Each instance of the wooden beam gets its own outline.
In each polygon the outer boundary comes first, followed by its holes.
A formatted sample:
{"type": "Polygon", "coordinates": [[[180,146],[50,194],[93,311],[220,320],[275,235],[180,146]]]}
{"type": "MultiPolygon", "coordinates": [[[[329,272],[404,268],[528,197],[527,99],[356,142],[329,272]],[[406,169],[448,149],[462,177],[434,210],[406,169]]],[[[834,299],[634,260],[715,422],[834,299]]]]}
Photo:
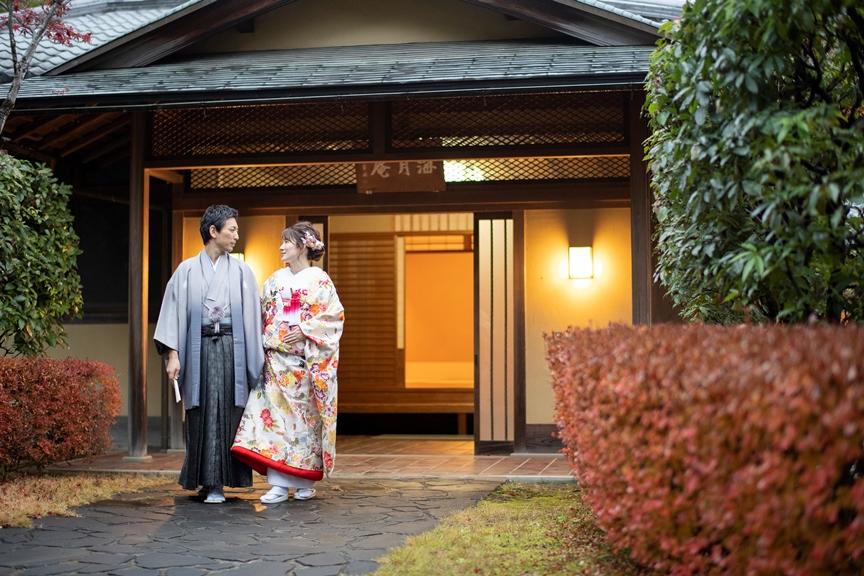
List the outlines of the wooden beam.
{"type": "Polygon", "coordinates": [[[61,115],[52,117],[50,120],[35,125],[24,132],[15,136],[16,141],[31,140],[38,142],[51,133],[55,132],[77,119],[79,115],[75,114],[63,114],[61,115]]]}
{"type": "Polygon", "coordinates": [[[88,164],[103,156],[116,152],[118,148],[125,148],[130,135],[123,133],[114,135],[112,138],[106,138],[99,147],[83,156],[81,160],[82,164],[88,164]]]}
{"type": "Polygon", "coordinates": [[[651,255],[651,228],[652,208],[649,201],[648,172],[644,157],[643,143],[649,134],[646,119],[641,115],[645,96],[643,92],[634,92],[631,97],[628,115],[628,131],[630,150],[630,183],[631,249],[632,281],[632,324],[651,324],[651,306],[652,276],[651,255]]]}
{"type": "Polygon", "coordinates": [[[13,141],[0,140],[0,149],[4,149],[18,156],[44,163],[54,170],[57,164],[57,158],[40,150],[35,150],[26,145],[22,145],[13,141]]]}
{"type": "Polygon", "coordinates": [[[111,112],[88,117],[79,117],[80,122],[63,135],[53,139],[45,145],[53,148],[61,148],[67,143],[91,133],[95,130],[105,125],[110,123],[122,115],[120,112],[111,112]]]}
{"type": "Polygon", "coordinates": [[[146,161],[145,166],[150,169],[157,168],[178,170],[259,166],[279,166],[349,162],[443,160],[536,157],[554,158],[561,157],[594,157],[617,156],[629,154],[630,150],[626,145],[597,143],[554,146],[501,146],[390,150],[377,154],[371,151],[335,152],[313,154],[307,153],[260,154],[224,156],[210,155],[193,158],[187,157],[163,158],[146,161]]]}
{"type": "Polygon", "coordinates": [[[128,384],[129,444],[129,459],[140,460],[150,458],[147,454],[147,366],[148,344],[149,206],[149,178],[143,165],[147,140],[146,127],[146,112],[137,111],[132,113],[132,150],[130,162],[130,199],[129,216],[130,220],[129,257],[129,310],[128,314],[129,334],[129,380],[128,384]]]}
{"type": "Polygon", "coordinates": [[[244,214],[251,210],[282,212],[286,211],[325,214],[353,212],[419,212],[432,210],[453,211],[470,211],[476,209],[510,210],[515,208],[598,207],[625,207],[629,205],[628,186],[626,182],[598,182],[575,183],[503,183],[449,184],[447,191],[436,193],[396,193],[365,195],[347,188],[309,192],[288,193],[284,190],[245,190],[241,195],[235,189],[215,190],[198,190],[175,200],[173,209],[185,211],[203,211],[209,204],[226,203],[242,210],[244,214]]]}
{"type": "Polygon", "coordinates": [[[154,169],[149,171],[150,176],[164,181],[170,184],[184,184],[184,177],[182,173],[170,170],[154,169]]]}
{"type": "Polygon", "coordinates": [[[72,70],[79,71],[93,69],[141,67],[159,60],[218,32],[229,29],[248,19],[253,18],[290,3],[296,0],[211,0],[189,8],[183,12],[172,15],[165,24],[147,26],[139,31],[107,44],[52,70],[47,74],[54,75],[62,74],[72,70]]]}
{"type": "Polygon", "coordinates": [[[108,126],[91,135],[85,137],[73,143],[61,152],[61,157],[64,158],[103,139],[119,130],[126,128],[129,124],[129,117],[125,116],[108,126]]]}
{"type": "Polygon", "coordinates": [[[646,30],[644,25],[638,22],[621,18],[604,10],[593,9],[580,3],[552,2],[548,0],[464,0],[470,3],[495,10],[532,23],[554,30],[597,46],[653,45],[658,37],[657,33],[646,30]]]}

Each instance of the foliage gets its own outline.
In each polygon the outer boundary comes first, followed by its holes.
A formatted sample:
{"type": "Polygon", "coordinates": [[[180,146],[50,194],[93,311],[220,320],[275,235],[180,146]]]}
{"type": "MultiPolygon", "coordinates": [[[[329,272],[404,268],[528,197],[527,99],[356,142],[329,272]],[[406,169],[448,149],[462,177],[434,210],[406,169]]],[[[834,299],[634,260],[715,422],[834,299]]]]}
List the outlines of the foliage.
{"type": "Polygon", "coordinates": [[[22,474],[0,484],[0,528],[9,526],[32,527],[34,520],[48,515],[77,516],[73,508],[109,498],[118,493],[130,493],[175,483],[176,477],[134,474],[121,474],[111,475],[74,473],[76,474],[47,475],[22,474]]]}
{"type": "Polygon", "coordinates": [[[695,0],[685,5],[680,21],[664,26],[665,37],[652,57],[647,83],[647,106],[652,134],[648,141],[648,158],[653,177],[659,258],[657,275],[685,317],[707,321],[733,322],[745,319],[797,322],[815,316],[832,322],[864,319],[864,218],[864,7],[859,0],[695,0]]]}
{"type": "Polygon", "coordinates": [[[587,576],[629,576],[643,573],[625,557],[612,553],[589,508],[582,502],[580,490],[575,484],[524,484],[508,482],[501,485],[476,506],[449,516],[431,531],[409,538],[404,546],[394,550],[378,560],[381,566],[374,576],[477,576],[515,576],[557,574],[581,574],[587,576]]]}
{"type": "Polygon", "coordinates": [[[79,241],[72,227],[73,219],[67,205],[71,192],[69,187],[59,183],[48,168],[0,153],[0,232],[0,353],[41,354],[45,348],[63,341],[65,335],[61,322],[61,318],[77,315],[82,308],[81,283],[76,269],[79,241]]]}
{"type": "Polygon", "coordinates": [[[51,463],[105,451],[110,445],[110,427],[120,408],[119,383],[112,367],[100,362],[71,359],[53,360],[42,358],[8,358],[0,358],[0,479],[15,470],[32,465],[41,468],[51,463]]]}
{"type": "Polygon", "coordinates": [[[71,0],[44,0],[38,1],[0,0],[0,9],[5,13],[0,15],[0,27],[6,30],[11,54],[12,78],[9,90],[0,108],[0,133],[2,133],[6,120],[14,107],[21,84],[28,72],[39,43],[45,38],[54,43],[68,46],[77,41],[90,43],[91,33],[80,33],[64,22],[63,18],[70,8],[71,0]],[[23,54],[19,53],[19,45],[24,38],[29,40],[23,54]]]}
{"type": "Polygon", "coordinates": [[[575,329],[547,336],[549,364],[553,374],[557,424],[585,498],[614,546],[629,550],[636,561],[668,574],[814,574],[851,575],[864,573],[864,341],[864,327],[814,326],[753,326],[662,325],[651,327],[614,326],[605,330],[575,329]]]}

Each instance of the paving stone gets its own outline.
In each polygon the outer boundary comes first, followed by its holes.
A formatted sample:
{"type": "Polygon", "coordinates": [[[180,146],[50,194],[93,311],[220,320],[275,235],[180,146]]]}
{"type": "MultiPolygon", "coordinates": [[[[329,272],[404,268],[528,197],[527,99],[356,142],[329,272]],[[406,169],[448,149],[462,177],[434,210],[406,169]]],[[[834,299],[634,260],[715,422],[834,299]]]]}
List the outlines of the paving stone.
{"type": "Polygon", "coordinates": [[[152,570],[134,566],[132,567],[126,568],[109,572],[110,575],[115,576],[154,576],[154,571],[152,570]]]}
{"type": "MultiPolygon", "coordinates": [[[[38,567],[27,568],[25,572],[26,576],[49,576],[70,574],[75,572],[80,565],[77,563],[67,563],[52,564],[38,567]]],[[[7,572],[0,572],[4,574],[7,572]]]]}
{"type": "Polygon", "coordinates": [[[9,567],[22,567],[41,566],[63,561],[76,560],[87,553],[85,550],[74,549],[52,548],[41,546],[34,546],[17,550],[8,554],[4,554],[0,555],[0,566],[9,567]]]}
{"type": "Polygon", "coordinates": [[[349,563],[343,570],[341,573],[354,576],[373,572],[377,570],[379,566],[377,562],[362,560],[356,560],[349,563]]]}
{"type": "Polygon", "coordinates": [[[402,545],[405,540],[405,536],[401,534],[382,534],[377,536],[373,536],[368,538],[359,539],[351,543],[351,546],[357,549],[380,548],[390,549],[402,545]]]}
{"type": "Polygon", "coordinates": [[[297,562],[306,566],[326,566],[346,563],[346,558],[340,554],[333,552],[325,552],[299,557],[297,562]]]}
{"type": "Polygon", "coordinates": [[[203,559],[197,556],[162,553],[150,553],[140,555],[135,559],[136,565],[145,568],[154,569],[158,569],[174,567],[189,567],[201,564],[203,559]]]}
{"type": "Polygon", "coordinates": [[[197,576],[204,573],[261,576],[326,576],[338,574],[363,574],[375,571],[378,559],[389,549],[402,544],[406,536],[428,530],[442,517],[473,504],[498,484],[490,481],[456,483],[432,479],[420,481],[346,480],[320,491],[321,497],[302,503],[288,502],[284,506],[264,507],[256,500],[266,487],[259,478],[256,490],[234,497],[226,506],[206,506],[178,490],[157,490],[133,500],[124,497],[79,508],[80,518],[47,518],[42,529],[13,529],[0,531],[0,574],[7,568],[21,568],[24,574],[109,573],[124,576],[152,575],[197,576]]]}
{"type": "Polygon", "coordinates": [[[228,570],[215,573],[219,576],[283,576],[287,574],[293,574],[296,567],[296,565],[290,562],[277,562],[259,561],[244,564],[228,570]]]}
{"type": "Polygon", "coordinates": [[[342,571],[343,566],[338,565],[336,566],[322,566],[307,568],[302,568],[295,571],[293,576],[338,576],[342,571]]]}
{"type": "Polygon", "coordinates": [[[209,573],[211,571],[206,569],[196,568],[182,567],[180,568],[170,568],[164,571],[164,576],[201,576],[209,573]]]}

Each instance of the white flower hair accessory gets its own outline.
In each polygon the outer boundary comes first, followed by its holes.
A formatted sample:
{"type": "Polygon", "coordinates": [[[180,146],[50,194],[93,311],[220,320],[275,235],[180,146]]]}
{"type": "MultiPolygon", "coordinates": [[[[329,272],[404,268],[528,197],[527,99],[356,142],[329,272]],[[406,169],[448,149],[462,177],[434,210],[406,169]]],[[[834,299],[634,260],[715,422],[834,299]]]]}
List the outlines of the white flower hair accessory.
{"type": "Polygon", "coordinates": [[[303,237],[304,239],[304,244],[307,248],[315,250],[320,250],[324,249],[324,242],[316,238],[312,233],[306,232],[303,237]]]}

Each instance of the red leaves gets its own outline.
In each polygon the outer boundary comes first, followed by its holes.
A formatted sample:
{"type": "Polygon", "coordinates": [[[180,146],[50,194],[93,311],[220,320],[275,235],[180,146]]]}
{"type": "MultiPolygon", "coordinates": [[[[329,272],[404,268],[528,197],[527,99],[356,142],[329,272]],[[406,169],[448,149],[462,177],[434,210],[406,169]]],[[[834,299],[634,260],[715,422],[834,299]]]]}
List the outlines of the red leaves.
{"type": "Polygon", "coordinates": [[[110,446],[109,428],[120,409],[119,385],[113,369],[105,363],[72,359],[52,360],[42,358],[23,357],[19,358],[0,358],[0,476],[26,465],[44,466],[50,463],[103,451],[110,446]]]}
{"type": "MultiPolygon", "coordinates": [[[[47,21],[45,36],[50,42],[69,46],[76,41],[89,43],[91,39],[91,33],[80,33],[62,20],[70,7],[70,0],[47,0],[43,2],[41,7],[37,9],[27,6],[22,7],[20,0],[13,0],[12,27],[15,32],[31,38],[35,36],[47,21]]],[[[0,15],[0,25],[5,31],[9,18],[8,13],[0,15]]]]}
{"type": "Polygon", "coordinates": [[[673,574],[857,574],[864,571],[864,477],[849,472],[857,458],[864,462],[864,329],[857,327],[801,326],[757,326],[731,327],[693,326],[613,327],[604,330],[576,329],[547,336],[548,360],[553,376],[557,422],[575,473],[602,527],[616,546],[629,549],[636,561],[673,574]]]}

